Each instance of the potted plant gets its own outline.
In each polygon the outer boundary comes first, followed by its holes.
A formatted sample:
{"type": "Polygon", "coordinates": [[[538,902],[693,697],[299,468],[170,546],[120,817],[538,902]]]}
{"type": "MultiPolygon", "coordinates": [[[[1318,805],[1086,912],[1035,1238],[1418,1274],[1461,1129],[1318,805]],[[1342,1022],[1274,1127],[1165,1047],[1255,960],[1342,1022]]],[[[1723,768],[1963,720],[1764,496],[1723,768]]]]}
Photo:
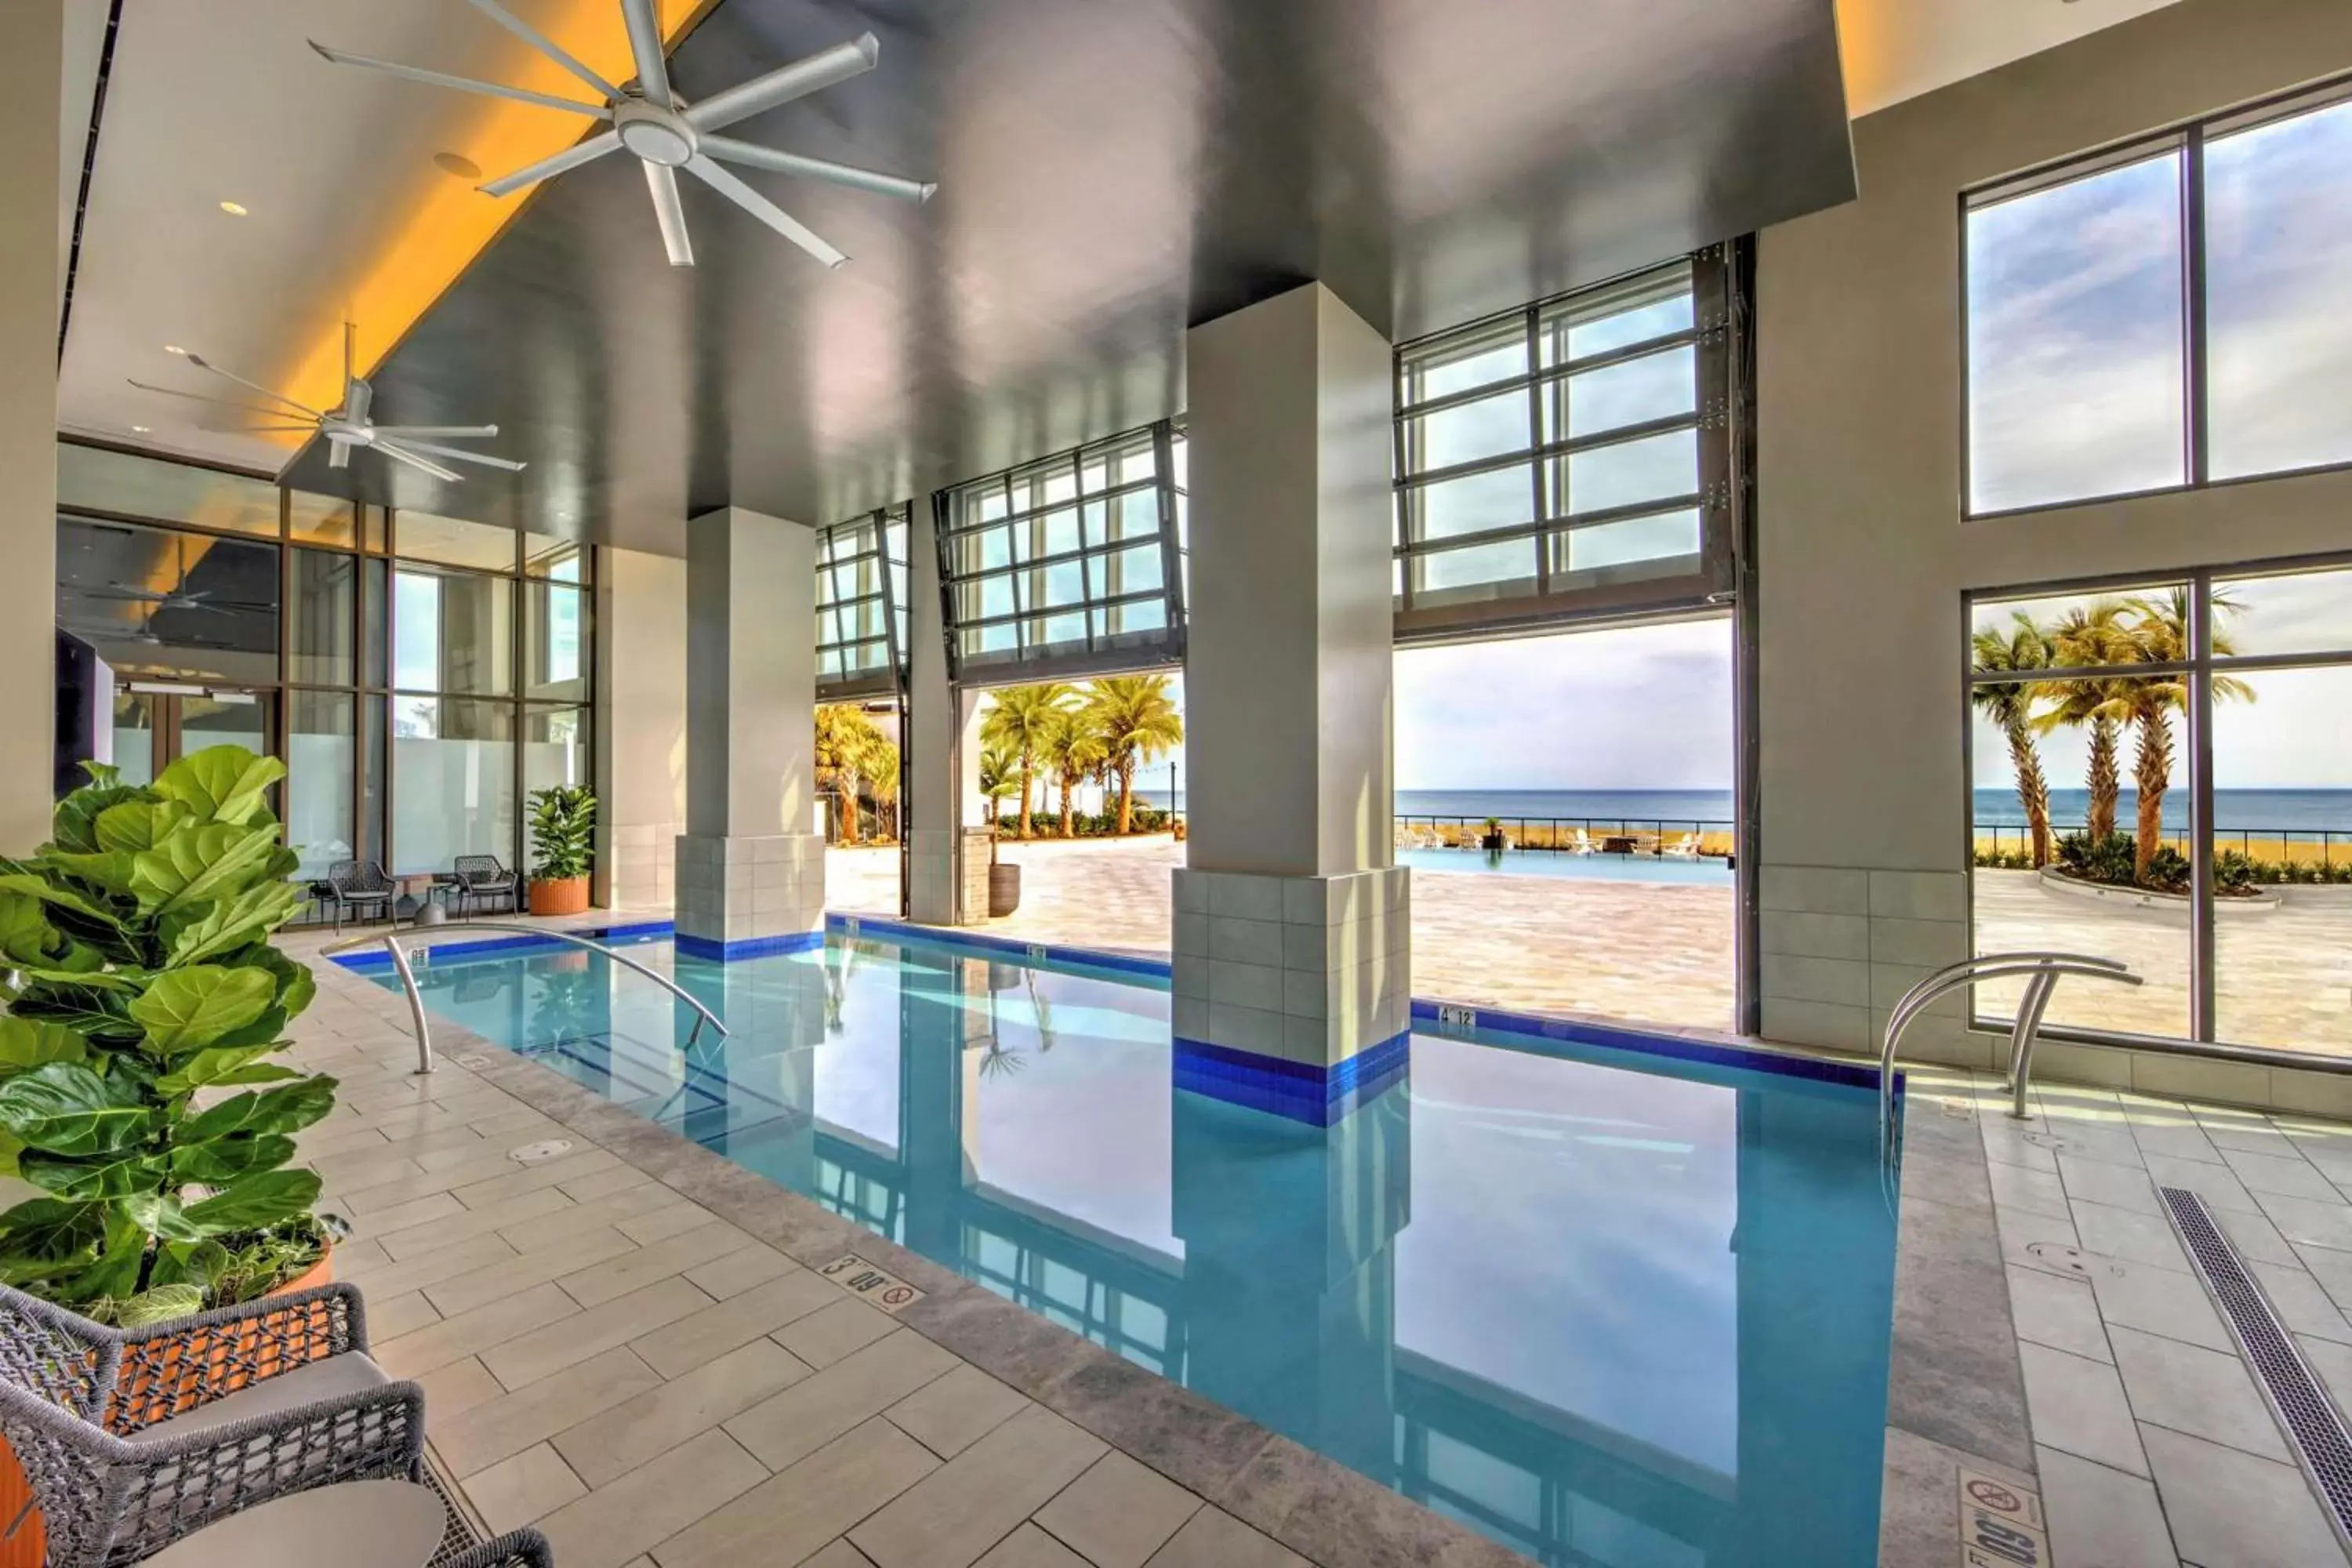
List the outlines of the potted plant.
{"type": "Polygon", "coordinates": [[[1481,846],[1484,850],[1491,852],[1499,852],[1508,848],[1508,841],[1500,826],[1499,819],[1492,816],[1485,819],[1481,846]]]}
{"type": "Polygon", "coordinates": [[[557,785],[533,792],[530,797],[532,807],[530,832],[534,860],[530,872],[527,906],[534,917],[583,912],[589,906],[589,874],[597,804],[593,791],[583,785],[557,785]]]}

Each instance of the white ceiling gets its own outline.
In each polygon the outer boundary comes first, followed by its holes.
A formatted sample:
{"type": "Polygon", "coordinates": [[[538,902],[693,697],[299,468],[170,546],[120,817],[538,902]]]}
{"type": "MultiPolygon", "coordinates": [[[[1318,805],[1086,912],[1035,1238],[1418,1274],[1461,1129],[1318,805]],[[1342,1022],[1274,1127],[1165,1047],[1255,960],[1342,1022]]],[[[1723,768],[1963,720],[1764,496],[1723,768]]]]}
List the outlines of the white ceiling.
{"type": "MultiPolygon", "coordinates": [[[[461,0],[137,0],[127,8],[116,49],[58,396],[61,428],[274,470],[290,449],[222,427],[239,418],[131,389],[128,377],[197,391],[236,393],[164,353],[165,342],[184,345],[258,382],[281,384],[345,314],[351,289],[434,184],[454,179],[432,163],[435,152],[467,144],[481,100],[332,67],[310,53],[304,38],[475,76],[510,79],[523,66],[523,47],[461,0]],[[218,208],[224,198],[245,204],[251,216],[232,218],[218,208]]],[[[2170,0],[1838,0],[1851,112],[1858,116],[2174,2],[2170,0]]],[[[68,241],[107,0],[68,0],[59,201],[60,256],[68,241]]],[[[507,0],[518,13],[544,26],[566,0],[507,0]]]]}

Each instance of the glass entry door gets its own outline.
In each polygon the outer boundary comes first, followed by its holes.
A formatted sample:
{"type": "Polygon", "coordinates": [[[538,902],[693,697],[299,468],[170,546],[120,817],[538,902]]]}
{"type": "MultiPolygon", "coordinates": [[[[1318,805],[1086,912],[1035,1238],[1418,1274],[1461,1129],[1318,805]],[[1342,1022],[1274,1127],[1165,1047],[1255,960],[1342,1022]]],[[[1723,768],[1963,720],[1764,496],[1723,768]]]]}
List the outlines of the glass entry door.
{"type": "Polygon", "coordinates": [[[114,763],[127,784],[144,784],[177,757],[217,745],[234,742],[261,756],[273,754],[272,718],[275,705],[268,694],[244,690],[159,689],[135,682],[117,689],[114,700],[114,763]]]}

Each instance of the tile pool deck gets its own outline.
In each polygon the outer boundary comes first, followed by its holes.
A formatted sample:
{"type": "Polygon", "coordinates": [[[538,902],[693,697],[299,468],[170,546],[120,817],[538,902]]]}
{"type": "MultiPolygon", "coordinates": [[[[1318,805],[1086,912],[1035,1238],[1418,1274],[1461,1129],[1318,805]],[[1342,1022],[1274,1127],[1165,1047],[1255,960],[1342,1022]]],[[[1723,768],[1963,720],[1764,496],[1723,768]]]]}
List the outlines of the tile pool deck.
{"type": "MultiPolygon", "coordinates": [[[[299,1060],[343,1079],[342,1105],[302,1142],[358,1232],[338,1255],[339,1272],[366,1291],[374,1345],[394,1371],[425,1382],[434,1456],[491,1529],[537,1522],[567,1568],[814,1563],[828,1568],[967,1568],[1521,1563],[1521,1558],[1372,1482],[1126,1362],[524,1059],[441,1023],[442,1068],[419,1079],[401,995],[321,962],[320,1001],[295,1026],[299,1060]],[[814,1271],[851,1251],[929,1292],[893,1321],[814,1271]],[[568,1154],[525,1167],[507,1151],[551,1137],[572,1142],[568,1154]]],[[[1948,1568],[1959,1560],[1958,1484],[1965,1469],[2040,1497],[2060,1566],[2338,1562],[2333,1537],[2157,1208],[2152,1182],[2203,1193],[2342,1405],[2352,1394],[2352,1126],[2050,1084],[2028,1123],[2009,1121],[1990,1078],[1932,1068],[1910,1078],[1880,1562],[1948,1568]]]]}

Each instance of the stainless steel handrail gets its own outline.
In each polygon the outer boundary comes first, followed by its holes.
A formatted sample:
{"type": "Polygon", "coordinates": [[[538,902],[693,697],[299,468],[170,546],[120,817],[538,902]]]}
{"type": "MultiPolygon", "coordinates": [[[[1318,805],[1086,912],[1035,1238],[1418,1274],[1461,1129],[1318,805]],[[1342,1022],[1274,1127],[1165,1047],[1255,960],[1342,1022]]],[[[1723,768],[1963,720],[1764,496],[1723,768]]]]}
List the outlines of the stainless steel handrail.
{"type": "MultiPolygon", "coordinates": [[[[725,1038],[730,1031],[713,1012],[671,979],[609,946],[560,930],[509,922],[468,921],[465,931],[503,931],[561,941],[598,953],[659,984],[699,1016],[684,1046],[691,1049],[706,1022],[725,1038]]],[[[434,1071],[426,1012],[407,956],[397,940],[411,933],[395,928],[332,943],[320,950],[322,956],[332,956],[381,942],[389,953],[407,994],[418,1044],[418,1073],[434,1071]]],[[[446,937],[454,934],[446,928],[436,928],[436,934],[446,937]]]]}
{"type": "Polygon", "coordinates": [[[2123,963],[2110,958],[2053,951],[2030,951],[1980,955],[1953,963],[1925,976],[1904,994],[1891,1014],[1881,1053],[1880,1129],[1883,1152],[1893,1147],[1893,1064],[1902,1034],[1925,1008],[1946,993],[1988,980],[2021,975],[2032,976],[2012,1027],[2010,1087],[2012,1118],[2025,1119],[2032,1058],[2042,1016],[2058,979],[2072,973],[2137,986],[2144,982],[2123,963]]]}

